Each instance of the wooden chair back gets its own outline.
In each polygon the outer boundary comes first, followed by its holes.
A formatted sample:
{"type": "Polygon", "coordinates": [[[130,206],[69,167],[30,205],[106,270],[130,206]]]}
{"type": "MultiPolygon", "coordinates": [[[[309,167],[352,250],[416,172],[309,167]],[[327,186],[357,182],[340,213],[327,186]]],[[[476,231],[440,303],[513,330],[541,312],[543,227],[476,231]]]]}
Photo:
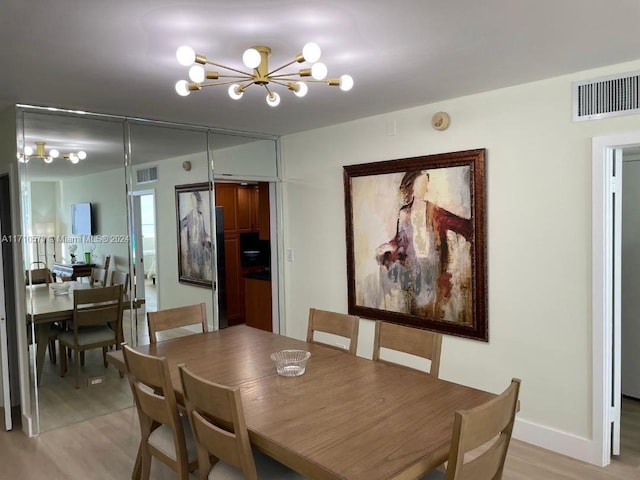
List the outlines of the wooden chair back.
{"type": "Polygon", "coordinates": [[[110,265],[111,255],[107,255],[105,258],[105,260],[103,268],[107,271],[108,271],[110,265]]]}
{"type": "Polygon", "coordinates": [[[48,268],[36,268],[38,269],[25,270],[25,283],[28,285],[43,284],[47,284],[51,283],[52,279],[52,274],[48,268]]]}
{"type": "Polygon", "coordinates": [[[206,479],[211,468],[210,454],[222,461],[242,470],[244,480],[257,480],[257,473],[245,420],[239,387],[232,388],[208,381],[191,372],[182,364],[179,369],[186,409],[198,450],[199,469],[201,479],[206,479]]]}
{"type": "MultiPolygon", "coordinates": [[[[102,325],[109,325],[116,333],[121,331],[122,305],[123,296],[121,284],[108,287],[74,290],[73,294],[74,298],[73,324],[74,334],[77,338],[79,332],[82,327],[102,325]]],[[[118,342],[123,341],[118,337],[118,342]]]]}
{"type": "MultiPolygon", "coordinates": [[[[123,354],[128,378],[137,409],[141,431],[141,448],[143,452],[142,468],[143,472],[150,468],[150,459],[149,455],[153,455],[172,468],[177,472],[181,473],[180,478],[188,478],[188,471],[196,465],[189,465],[185,433],[179,412],[174,390],[171,383],[171,378],[167,357],[156,357],[138,352],[127,345],[123,343],[123,354]],[[149,438],[154,430],[158,428],[158,424],[165,425],[170,428],[173,435],[175,450],[175,457],[149,443],[149,438]]],[[[149,478],[148,474],[142,478],[149,478]]]]}
{"type": "Polygon", "coordinates": [[[110,285],[123,285],[123,295],[128,294],[129,288],[129,273],[116,270],[111,272],[111,276],[110,285]]]}
{"type": "Polygon", "coordinates": [[[103,268],[98,268],[94,267],[91,269],[90,284],[92,287],[97,286],[106,286],[107,274],[107,270],[103,268]]]}
{"type": "Polygon", "coordinates": [[[311,308],[310,307],[307,335],[306,341],[312,343],[320,343],[342,350],[340,347],[322,342],[317,342],[314,338],[314,332],[318,331],[328,333],[349,339],[349,345],[348,349],[349,353],[355,355],[357,350],[359,323],[359,317],[340,313],[311,308]]]}
{"type": "Polygon", "coordinates": [[[206,307],[205,303],[191,305],[161,310],[154,312],[148,312],[147,316],[149,335],[151,343],[157,343],[157,332],[198,324],[201,324],[203,333],[208,331],[207,324],[206,307]]]}
{"type": "Polygon", "coordinates": [[[431,364],[429,374],[437,379],[439,371],[441,353],[442,335],[431,331],[376,320],[373,353],[373,360],[388,363],[395,363],[385,359],[380,358],[380,347],[410,354],[430,360],[431,364]]]}
{"type": "Polygon", "coordinates": [[[471,480],[484,479],[501,480],[506,456],[511,437],[517,409],[520,384],[520,379],[513,378],[508,388],[499,396],[471,410],[455,412],[453,438],[444,480],[471,480]],[[493,443],[480,454],[465,462],[465,455],[481,446],[485,447],[493,439],[493,443]]]}

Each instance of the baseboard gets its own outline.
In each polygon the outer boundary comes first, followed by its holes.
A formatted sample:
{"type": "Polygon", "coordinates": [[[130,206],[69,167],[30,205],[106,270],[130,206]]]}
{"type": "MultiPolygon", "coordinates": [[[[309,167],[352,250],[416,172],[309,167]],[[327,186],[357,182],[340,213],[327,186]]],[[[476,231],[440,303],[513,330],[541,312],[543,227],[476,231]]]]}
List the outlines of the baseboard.
{"type": "Polygon", "coordinates": [[[593,440],[532,423],[524,420],[516,419],[513,432],[513,438],[564,455],[568,456],[581,461],[600,466],[600,461],[598,455],[596,455],[597,448],[593,440]]]}

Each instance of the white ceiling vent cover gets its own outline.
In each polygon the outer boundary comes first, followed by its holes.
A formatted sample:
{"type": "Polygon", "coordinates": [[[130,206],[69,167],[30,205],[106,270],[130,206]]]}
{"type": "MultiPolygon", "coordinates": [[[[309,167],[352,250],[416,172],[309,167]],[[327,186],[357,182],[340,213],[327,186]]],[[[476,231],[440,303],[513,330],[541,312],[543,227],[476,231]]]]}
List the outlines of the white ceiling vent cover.
{"type": "Polygon", "coordinates": [[[610,117],[640,113],[640,72],[621,74],[583,81],[573,83],[573,121],[577,121],[606,118],[610,117]]]}
{"type": "Polygon", "coordinates": [[[158,181],[158,166],[153,166],[151,167],[136,170],[136,184],[143,184],[158,181]]]}

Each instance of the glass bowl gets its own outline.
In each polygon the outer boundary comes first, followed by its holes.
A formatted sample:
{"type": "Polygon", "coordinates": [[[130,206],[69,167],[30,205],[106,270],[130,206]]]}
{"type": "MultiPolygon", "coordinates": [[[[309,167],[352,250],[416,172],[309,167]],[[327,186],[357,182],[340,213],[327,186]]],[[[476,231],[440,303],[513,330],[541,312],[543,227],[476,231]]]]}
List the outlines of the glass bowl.
{"type": "Polygon", "coordinates": [[[271,354],[271,359],[275,362],[277,373],[282,376],[299,376],[305,373],[306,364],[311,354],[309,351],[301,350],[282,350],[271,354]]]}

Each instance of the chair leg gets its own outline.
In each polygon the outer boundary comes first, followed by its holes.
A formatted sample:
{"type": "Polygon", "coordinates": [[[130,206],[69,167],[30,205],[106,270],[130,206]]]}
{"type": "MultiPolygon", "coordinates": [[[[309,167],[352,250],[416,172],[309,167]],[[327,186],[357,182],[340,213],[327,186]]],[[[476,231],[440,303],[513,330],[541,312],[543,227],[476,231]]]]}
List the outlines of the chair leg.
{"type": "Polygon", "coordinates": [[[141,480],[150,480],[151,456],[147,448],[142,447],[141,452],[141,480]]]}
{"type": "Polygon", "coordinates": [[[57,360],[56,355],[56,340],[54,339],[50,339],[48,345],[49,352],[49,356],[50,362],[55,365],[57,360]]]}
{"type": "Polygon", "coordinates": [[[80,353],[76,350],[74,350],[74,359],[75,381],[75,388],[79,390],[80,370],[79,359],[80,353]]]}
{"type": "Polygon", "coordinates": [[[105,368],[108,368],[107,354],[108,348],[109,347],[103,347],[103,363],[105,368]]]}
{"type": "Polygon", "coordinates": [[[63,377],[66,375],[67,369],[67,348],[61,344],[60,345],[60,352],[61,350],[60,358],[61,362],[60,363],[60,376],[63,377]]]}

